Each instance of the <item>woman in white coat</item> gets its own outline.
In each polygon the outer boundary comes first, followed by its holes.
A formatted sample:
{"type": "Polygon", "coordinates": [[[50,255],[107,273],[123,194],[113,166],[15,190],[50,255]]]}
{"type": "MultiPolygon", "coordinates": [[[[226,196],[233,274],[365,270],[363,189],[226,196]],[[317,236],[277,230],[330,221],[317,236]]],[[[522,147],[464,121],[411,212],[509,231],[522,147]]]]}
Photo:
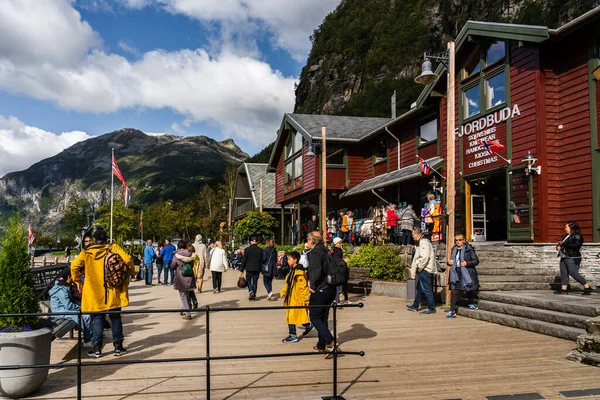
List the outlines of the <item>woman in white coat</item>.
{"type": "Polygon", "coordinates": [[[214,242],[214,247],[210,254],[209,267],[211,271],[212,277],[213,289],[213,293],[221,293],[222,273],[229,268],[229,263],[226,252],[222,247],[222,243],[219,241],[214,242]]]}

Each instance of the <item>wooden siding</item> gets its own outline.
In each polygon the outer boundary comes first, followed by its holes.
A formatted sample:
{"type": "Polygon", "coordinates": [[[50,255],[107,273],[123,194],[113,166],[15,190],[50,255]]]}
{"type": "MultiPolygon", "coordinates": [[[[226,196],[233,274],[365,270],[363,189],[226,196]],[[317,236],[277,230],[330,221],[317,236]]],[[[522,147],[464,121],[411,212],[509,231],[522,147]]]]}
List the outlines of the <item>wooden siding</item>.
{"type": "Polygon", "coordinates": [[[414,123],[409,123],[400,131],[402,132],[400,137],[401,143],[401,149],[400,147],[401,155],[401,168],[403,168],[413,164],[416,162],[416,138],[415,127],[414,123]]]}
{"type": "MultiPolygon", "coordinates": [[[[439,154],[438,153],[437,141],[422,146],[418,148],[418,155],[424,159],[427,159],[435,157],[439,154]]],[[[417,160],[415,156],[412,163],[417,162],[417,160]]]]}
{"type": "Polygon", "coordinates": [[[327,189],[334,190],[342,190],[346,189],[346,168],[331,168],[327,167],[327,189]]]}
{"type": "Polygon", "coordinates": [[[387,160],[378,163],[373,165],[373,176],[377,176],[382,175],[388,172],[387,164],[387,160]]]}
{"type": "Polygon", "coordinates": [[[587,52],[588,36],[583,32],[563,42],[564,55],[555,58],[561,64],[557,66],[558,94],[558,110],[559,124],[564,125],[560,132],[560,140],[561,212],[560,226],[574,219],[579,222],[583,235],[589,240],[592,236],[592,192],[591,188],[592,178],[590,121],[587,52]]]}
{"type": "Polygon", "coordinates": [[[369,169],[368,174],[365,168],[366,159],[365,159],[364,152],[360,146],[354,145],[349,145],[348,150],[348,167],[349,187],[352,187],[356,185],[369,177],[370,177],[371,172],[369,169]]]}
{"type": "Polygon", "coordinates": [[[276,170],[276,179],[275,177],[276,185],[276,203],[279,204],[284,201],[284,169],[283,156],[283,152],[279,152],[280,155],[276,170]]]}
{"type": "Polygon", "coordinates": [[[303,147],[303,193],[316,189],[320,188],[320,181],[319,177],[320,169],[320,155],[312,157],[307,156],[308,150],[308,145],[305,140],[303,147]]]}

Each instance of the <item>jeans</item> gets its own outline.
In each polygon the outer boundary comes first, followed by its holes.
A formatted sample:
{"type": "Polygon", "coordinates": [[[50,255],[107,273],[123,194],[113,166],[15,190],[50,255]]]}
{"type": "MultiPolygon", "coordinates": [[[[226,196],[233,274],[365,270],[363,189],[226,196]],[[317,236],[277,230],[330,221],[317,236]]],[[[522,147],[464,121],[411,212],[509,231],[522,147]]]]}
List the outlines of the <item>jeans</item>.
{"type": "Polygon", "coordinates": [[[152,284],[153,272],[153,264],[151,263],[147,264],[144,264],[145,274],[145,283],[146,285],[150,285],[152,284]]]}
{"type": "Polygon", "coordinates": [[[336,303],[340,304],[340,294],[343,294],[345,302],[349,300],[348,283],[345,283],[341,285],[336,287],[336,295],[335,299],[336,303]]]}
{"type": "MultiPolygon", "coordinates": [[[[288,324],[288,329],[289,335],[294,337],[297,336],[296,325],[292,324],[288,324]]],[[[303,326],[306,329],[310,327],[312,325],[309,323],[303,324],[303,326]]]]}
{"type": "Polygon", "coordinates": [[[218,290],[219,292],[221,291],[222,277],[222,272],[216,271],[211,271],[212,277],[213,286],[213,290],[218,290]]]}
{"type": "Polygon", "coordinates": [[[401,231],[401,245],[410,245],[411,243],[412,236],[412,232],[411,230],[403,229],[401,231]]]}
{"type": "MultiPolygon", "coordinates": [[[[186,310],[192,307],[190,307],[191,301],[189,292],[185,291],[179,291],[180,297],[180,309],[185,310],[186,310]]],[[[185,311],[183,315],[187,316],[191,315],[190,312],[185,311]]]]}
{"type": "Polygon", "coordinates": [[[246,280],[248,285],[248,289],[249,293],[257,294],[257,288],[258,280],[260,272],[254,272],[246,271],[246,280]]]}
{"type": "Polygon", "coordinates": [[[420,271],[422,272],[418,272],[418,283],[414,302],[412,306],[413,308],[418,309],[421,303],[424,294],[428,302],[428,307],[430,311],[435,311],[435,301],[432,286],[432,274],[424,270],[420,271]]]}
{"type": "MultiPolygon", "coordinates": [[[[310,308],[309,314],[311,323],[314,326],[318,333],[318,337],[317,348],[323,350],[326,348],[324,347],[334,341],[333,336],[329,330],[328,325],[329,308],[310,308]]],[[[333,301],[335,297],[335,292],[333,288],[326,288],[321,291],[318,291],[310,295],[310,305],[330,305],[333,301]]]]}
{"type": "Polygon", "coordinates": [[[192,290],[188,292],[189,303],[188,305],[190,309],[197,309],[198,307],[198,303],[197,298],[193,290],[192,290]]]}
{"type": "Polygon", "coordinates": [[[165,261],[164,264],[164,280],[163,282],[166,286],[168,283],[169,272],[170,272],[171,284],[173,284],[174,278],[174,271],[171,266],[172,262],[173,261],[165,261]]]}
{"type": "Polygon", "coordinates": [[[162,274],[163,270],[163,263],[156,263],[157,273],[157,283],[161,283],[160,279],[161,279],[162,274]]]}
{"type": "MultiPolygon", "coordinates": [[[[95,347],[102,347],[103,342],[102,340],[103,336],[104,324],[106,313],[102,312],[98,313],[91,313],[92,325],[92,341],[95,347]]],[[[123,335],[122,326],[121,314],[108,314],[111,322],[111,326],[113,343],[122,342],[124,337],[123,335]]],[[[117,308],[109,311],[120,311],[122,308],[117,308]]]]}
{"type": "Polygon", "coordinates": [[[560,263],[561,285],[565,286],[569,284],[569,275],[582,285],[584,285],[587,283],[585,278],[579,273],[579,269],[581,262],[581,258],[572,258],[560,257],[560,263]]]}
{"type": "Polygon", "coordinates": [[[263,281],[265,289],[267,292],[267,294],[272,293],[272,285],[273,277],[269,276],[263,275],[263,281]]]}

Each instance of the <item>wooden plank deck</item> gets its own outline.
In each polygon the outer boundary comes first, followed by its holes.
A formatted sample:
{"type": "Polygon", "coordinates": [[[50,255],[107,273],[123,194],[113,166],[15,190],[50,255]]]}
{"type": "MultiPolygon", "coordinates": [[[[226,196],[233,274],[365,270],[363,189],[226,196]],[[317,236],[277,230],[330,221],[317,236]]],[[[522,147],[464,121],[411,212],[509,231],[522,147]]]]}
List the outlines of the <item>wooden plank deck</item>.
{"type": "MultiPolygon", "coordinates": [[[[353,300],[364,299],[365,307],[339,310],[338,332],[342,349],[349,351],[365,350],[366,356],[339,356],[339,393],[347,399],[479,399],[491,395],[538,392],[550,399],[562,398],[557,391],[600,387],[600,369],[567,361],[563,358],[574,346],[573,342],[461,317],[446,321],[443,311],[428,317],[405,311],[405,301],[401,299],[353,294],[353,300]]],[[[310,356],[211,362],[211,399],[316,399],[331,394],[332,361],[317,355],[310,356]]],[[[83,397],[94,399],[205,399],[205,362],[86,367],[83,368],[83,397]]],[[[130,352],[118,359],[110,353],[112,345],[105,346],[105,355],[97,361],[173,358],[205,355],[205,317],[201,314],[186,322],[177,314],[141,314],[124,316],[125,345],[130,352]]],[[[310,351],[316,342],[316,332],[296,344],[282,344],[281,339],[288,335],[283,310],[211,313],[211,355],[278,353],[294,351],[310,351]]],[[[281,305],[280,301],[267,303],[261,281],[258,302],[248,302],[247,291],[236,288],[237,272],[229,270],[224,276],[224,293],[212,294],[210,281],[205,282],[206,293],[198,295],[200,305],[223,306],[259,306],[281,305]]],[[[142,310],[179,307],[178,293],[170,287],[145,287],[142,282],[131,283],[131,309],[142,310]]],[[[76,395],[76,368],[53,369],[42,387],[31,399],[73,399],[76,395]]],[[[58,340],[53,343],[52,362],[76,361],[75,340],[58,340]]],[[[282,281],[274,281],[275,290],[281,289],[282,281]]]]}

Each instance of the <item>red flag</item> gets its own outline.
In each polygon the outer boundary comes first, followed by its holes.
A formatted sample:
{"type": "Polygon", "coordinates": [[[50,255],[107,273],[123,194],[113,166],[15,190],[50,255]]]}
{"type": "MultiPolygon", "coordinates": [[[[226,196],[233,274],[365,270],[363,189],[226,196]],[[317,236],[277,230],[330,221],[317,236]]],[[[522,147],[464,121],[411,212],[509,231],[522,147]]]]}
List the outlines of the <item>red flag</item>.
{"type": "Polygon", "coordinates": [[[143,212],[142,210],[140,217],[140,232],[143,228],[143,212]]]}
{"type": "Polygon", "coordinates": [[[422,158],[419,156],[418,156],[420,167],[421,172],[426,175],[430,174],[431,168],[427,161],[422,158]]]}
{"type": "Polygon", "coordinates": [[[481,139],[480,142],[484,148],[490,155],[496,153],[500,150],[504,149],[506,147],[497,141],[489,141],[481,139]]]}
{"type": "Polygon", "coordinates": [[[124,185],[126,185],[125,180],[119,168],[116,160],[113,154],[112,159],[112,170],[115,175],[123,184],[124,185]]]}
{"type": "Polygon", "coordinates": [[[35,239],[35,236],[33,231],[31,227],[32,226],[29,226],[28,233],[28,246],[31,246],[33,243],[35,239]]]}

